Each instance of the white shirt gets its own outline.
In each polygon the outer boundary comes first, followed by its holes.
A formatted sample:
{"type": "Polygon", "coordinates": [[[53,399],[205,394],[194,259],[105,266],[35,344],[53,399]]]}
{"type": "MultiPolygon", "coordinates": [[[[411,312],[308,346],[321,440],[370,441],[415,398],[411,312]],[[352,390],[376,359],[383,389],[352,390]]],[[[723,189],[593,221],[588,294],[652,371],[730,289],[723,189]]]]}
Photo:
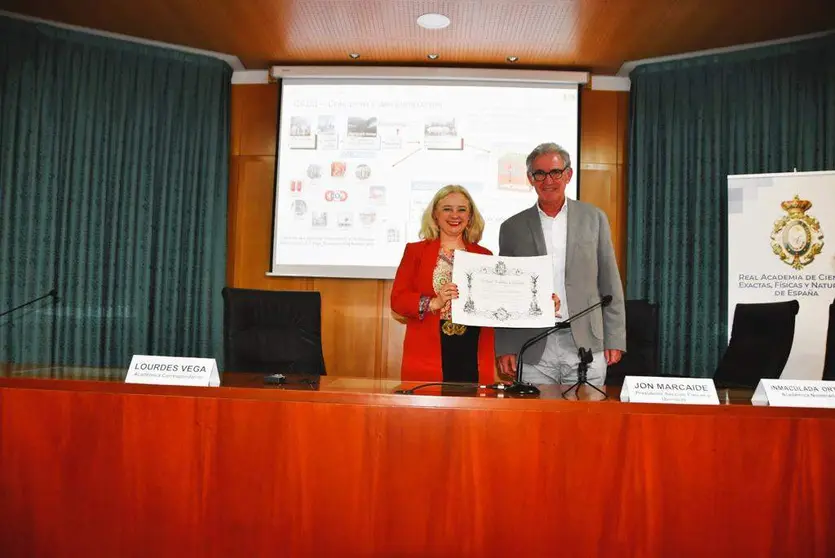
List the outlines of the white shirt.
{"type": "Polygon", "coordinates": [[[557,215],[553,218],[544,213],[537,203],[547,254],[551,256],[552,261],[554,282],[553,291],[559,297],[561,304],[558,317],[563,320],[569,317],[565,285],[566,252],[567,236],[567,217],[568,205],[566,200],[557,215]]]}

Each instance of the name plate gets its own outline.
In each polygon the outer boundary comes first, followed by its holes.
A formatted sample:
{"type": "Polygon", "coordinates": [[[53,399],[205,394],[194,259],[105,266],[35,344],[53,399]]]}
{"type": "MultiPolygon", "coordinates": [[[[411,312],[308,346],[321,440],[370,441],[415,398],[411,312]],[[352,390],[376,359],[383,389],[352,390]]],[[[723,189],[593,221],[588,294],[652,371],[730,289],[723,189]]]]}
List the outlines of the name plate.
{"type": "Polygon", "coordinates": [[[761,379],[752,398],[752,404],[788,407],[826,408],[835,408],[835,382],[832,381],[761,379]]]}
{"type": "Polygon", "coordinates": [[[622,387],[620,399],[625,402],[648,403],[686,404],[718,405],[719,401],[713,380],[708,378],[675,378],[627,376],[622,387]]]}
{"type": "Polygon", "coordinates": [[[219,387],[220,383],[216,359],[200,358],[141,355],[134,355],[131,361],[125,383],[138,384],[219,387]]]}

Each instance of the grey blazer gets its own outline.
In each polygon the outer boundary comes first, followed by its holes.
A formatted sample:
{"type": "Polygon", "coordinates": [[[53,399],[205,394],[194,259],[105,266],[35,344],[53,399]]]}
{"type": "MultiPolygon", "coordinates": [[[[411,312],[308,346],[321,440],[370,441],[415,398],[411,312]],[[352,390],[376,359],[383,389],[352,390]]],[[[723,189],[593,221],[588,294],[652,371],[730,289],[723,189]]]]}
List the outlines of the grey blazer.
{"type": "MultiPolygon", "coordinates": [[[[625,314],[623,290],[614,252],[608,219],[600,209],[588,203],[568,199],[565,286],[568,307],[571,313],[577,313],[599,301],[603,295],[612,295],[612,301],[603,311],[599,309],[572,322],[571,331],[576,345],[596,352],[606,349],[626,350],[625,314]]],[[[499,237],[500,256],[538,256],[547,255],[538,209],[535,205],[507,219],[501,226],[499,237]]],[[[544,329],[495,328],[496,355],[517,354],[523,343],[544,329]]],[[[523,359],[525,363],[536,363],[541,359],[545,345],[545,339],[528,348],[523,359]]]]}

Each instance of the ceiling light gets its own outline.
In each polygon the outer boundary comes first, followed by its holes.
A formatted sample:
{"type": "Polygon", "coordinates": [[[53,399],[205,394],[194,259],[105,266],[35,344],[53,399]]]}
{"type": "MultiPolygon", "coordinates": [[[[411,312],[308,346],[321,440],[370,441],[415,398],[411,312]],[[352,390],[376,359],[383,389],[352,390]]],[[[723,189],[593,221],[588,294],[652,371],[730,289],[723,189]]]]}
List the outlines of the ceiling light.
{"type": "Polygon", "coordinates": [[[356,59],[360,58],[360,54],[358,53],[349,53],[349,57],[352,59],[356,59]]]}
{"type": "Polygon", "coordinates": [[[439,58],[439,54],[435,53],[430,53],[426,55],[429,60],[436,60],[439,58]]]}
{"type": "Polygon", "coordinates": [[[436,13],[427,13],[417,17],[417,24],[422,27],[428,29],[443,29],[450,25],[450,19],[446,16],[436,13]]]}
{"type": "Polygon", "coordinates": [[[505,59],[510,63],[514,63],[518,61],[518,57],[516,56],[509,56],[505,59]]]}

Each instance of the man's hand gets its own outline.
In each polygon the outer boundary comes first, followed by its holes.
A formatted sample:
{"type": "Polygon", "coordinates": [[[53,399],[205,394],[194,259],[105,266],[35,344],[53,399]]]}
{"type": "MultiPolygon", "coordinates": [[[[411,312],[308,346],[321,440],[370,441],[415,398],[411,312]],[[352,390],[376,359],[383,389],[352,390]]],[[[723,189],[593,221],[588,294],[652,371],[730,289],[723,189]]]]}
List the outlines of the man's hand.
{"type": "Polygon", "coordinates": [[[555,307],[555,317],[562,317],[561,313],[559,312],[561,305],[561,301],[557,294],[556,293],[552,293],[552,300],[554,301],[555,307]]]}
{"type": "Polygon", "coordinates": [[[604,349],[604,356],[608,365],[613,365],[620,361],[622,356],[622,351],[615,349],[604,349]]]}
{"type": "Polygon", "coordinates": [[[508,354],[504,355],[500,355],[497,360],[498,362],[498,372],[500,377],[505,380],[514,380],[515,378],[517,367],[517,357],[513,354],[508,354]]]}

